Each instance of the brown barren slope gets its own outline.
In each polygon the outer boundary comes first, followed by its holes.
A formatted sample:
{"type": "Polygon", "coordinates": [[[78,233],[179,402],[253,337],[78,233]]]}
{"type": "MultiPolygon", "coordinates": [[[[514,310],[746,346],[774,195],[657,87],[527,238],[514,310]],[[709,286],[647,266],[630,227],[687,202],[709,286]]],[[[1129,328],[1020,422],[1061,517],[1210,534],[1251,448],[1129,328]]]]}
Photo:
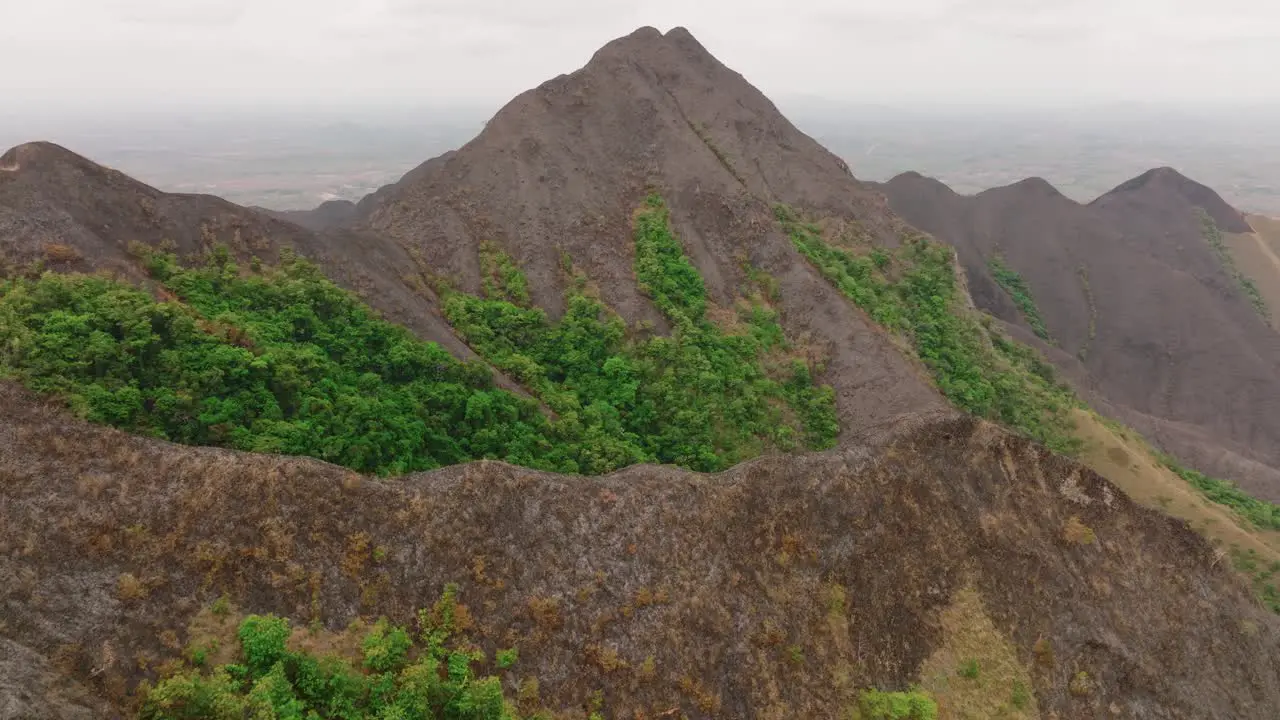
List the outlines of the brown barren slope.
{"type": "Polygon", "coordinates": [[[1107,400],[1116,417],[1138,429],[1162,447],[1207,472],[1232,478],[1256,495],[1280,501],[1280,338],[1256,312],[1204,239],[1196,209],[1202,206],[1225,232],[1247,227],[1242,217],[1208,189],[1166,168],[1145,173],[1088,205],[1077,204],[1037,178],[967,197],[918,174],[904,174],[882,186],[895,210],[914,225],[957,247],[977,305],[1006,321],[1028,327],[1008,293],[995,282],[987,263],[997,254],[1027,282],[1057,349],[1048,356],[1083,388],[1107,400]]]}
{"type": "MultiPolygon", "coordinates": [[[[341,628],[354,617],[386,614],[402,622],[454,580],[478,621],[479,641],[488,651],[519,643],[519,677],[537,677],[544,703],[557,710],[578,707],[601,687],[610,717],[654,717],[675,707],[690,717],[836,717],[862,687],[901,688],[981,636],[1005,645],[1004,672],[1026,675],[1044,716],[1186,718],[1265,718],[1280,709],[1280,629],[1201,538],[1177,521],[1137,506],[1095,473],[980,421],[953,415],[925,416],[870,437],[852,451],[753,461],[713,477],[643,465],[597,479],[548,475],[495,463],[472,464],[383,483],[314,461],[176,446],[83,424],[5,384],[0,429],[0,567],[5,618],[0,636],[25,646],[119,706],[128,703],[129,687],[185,644],[188,623],[222,592],[246,612],[272,611],[341,628]],[[1092,678],[1089,693],[1072,693],[1067,686],[1080,671],[1092,678]],[[636,673],[652,656],[653,678],[636,673]]],[[[942,690],[943,707],[973,702],[942,690]]],[[[17,709],[51,709],[38,697],[17,709]]]]}
{"type": "Polygon", "coordinates": [[[532,300],[555,315],[562,309],[565,277],[559,267],[566,256],[600,288],[603,299],[629,321],[665,322],[639,288],[632,268],[632,215],[651,189],[663,195],[671,211],[673,228],[704,279],[712,300],[731,304],[744,280],[744,262],[766,271],[778,280],[782,324],[792,338],[803,339],[828,360],[820,380],[835,386],[844,436],[896,416],[942,404],[921,371],[798,254],[773,217],[771,203],[782,202],[857,222],[881,242],[894,243],[899,224],[880,195],[852,177],[844,163],[791,125],[765,96],[707,52],[686,30],[642,28],[603,47],[586,66],[518,96],[489,120],[482,134],[460,149],[424,163],[399,181],[361,200],[357,226],[399,242],[434,271],[474,293],[480,290],[479,243],[492,240],[511,254],[527,274],[532,300]]]}

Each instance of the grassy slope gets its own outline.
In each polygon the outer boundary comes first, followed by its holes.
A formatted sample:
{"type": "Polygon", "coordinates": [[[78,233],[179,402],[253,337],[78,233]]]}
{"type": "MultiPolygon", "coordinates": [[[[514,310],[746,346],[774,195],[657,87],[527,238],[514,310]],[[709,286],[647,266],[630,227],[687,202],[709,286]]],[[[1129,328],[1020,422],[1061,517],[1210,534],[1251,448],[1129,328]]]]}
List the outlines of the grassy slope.
{"type": "Polygon", "coordinates": [[[1225,241],[1236,266],[1258,289],[1272,317],[1280,317],[1280,219],[1254,215],[1247,218],[1255,232],[1246,234],[1225,234],[1225,241]]]}

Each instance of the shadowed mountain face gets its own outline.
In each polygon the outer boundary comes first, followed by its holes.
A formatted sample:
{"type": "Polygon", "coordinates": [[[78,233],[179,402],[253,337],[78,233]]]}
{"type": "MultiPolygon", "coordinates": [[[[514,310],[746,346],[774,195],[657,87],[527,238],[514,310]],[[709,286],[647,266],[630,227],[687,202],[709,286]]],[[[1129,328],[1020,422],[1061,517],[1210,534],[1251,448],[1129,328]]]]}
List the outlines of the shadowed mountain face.
{"type": "Polygon", "coordinates": [[[1199,211],[1206,213],[1222,231],[1240,232],[1246,221],[1212,191],[1166,168],[1153,170],[1084,206],[1068,199],[1039,178],[969,196],[958,196],[939,182],[914,174],[901,175],[882,186],[893,208],[909,222],[958,248],[975,303],[1006,321],[1030,327],[1010,292],[999,285],[990,263],[998,257],[1025,281],[1056,349],[1048,354],[1062,367],[1102,398],[1121,417],[1185,460],[1237,480],[1257,494],[1280,500],[1280,347],[1280,338],[1254,308],[1207,238],[1199,211]]]}

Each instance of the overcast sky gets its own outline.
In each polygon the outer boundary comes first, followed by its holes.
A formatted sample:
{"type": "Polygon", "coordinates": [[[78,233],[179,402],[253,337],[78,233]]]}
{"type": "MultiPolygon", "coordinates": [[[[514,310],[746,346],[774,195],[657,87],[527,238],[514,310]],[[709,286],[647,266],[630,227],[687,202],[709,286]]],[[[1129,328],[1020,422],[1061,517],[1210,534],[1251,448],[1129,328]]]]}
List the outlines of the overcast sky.
{"type": "Polygon", "coordinates": [[[546,79],[581,66],[599,46],[642,25],[688,27],[717,57],[772,96],[804,94],[868,102],[965,101],[978,103],[1111,101],[1280,101],[1280,4],[1266,0],[658,0],[97,0],[0,0],[0,90],[10,111],[35,111],[69,99],[106,107],[198,102],[220,105],[499,102],[546,79]]]}

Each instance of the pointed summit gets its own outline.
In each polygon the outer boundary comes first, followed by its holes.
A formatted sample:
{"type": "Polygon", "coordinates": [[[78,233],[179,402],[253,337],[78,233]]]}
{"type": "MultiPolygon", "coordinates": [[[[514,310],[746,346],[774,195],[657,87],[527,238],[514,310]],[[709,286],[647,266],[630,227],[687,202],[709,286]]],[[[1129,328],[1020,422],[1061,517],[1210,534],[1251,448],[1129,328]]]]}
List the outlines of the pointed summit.
{"type": "Polygon", "coordinates": [[[1165,166],[1149,170],[1134,178],[1127,181],[1095,200],[1092,204],[1103,209],[1133,204],[1164,208],[1167,212],[1182,211],[1195,208],[1203,209],[1222,231],[1234,233],[1245,233],[1253,231],[1242,214],[1226,202],[1212,189],[1187,177],[1172,167],[1165,166]]]}
{"type": "Polygon", "coordinates": [[[896,243],[899,225],[882,196],[851,175],[847,165],[789,122],[763,93],[714,57],[683,27],[664,33],[645,26],[600,48],[585,66],[522,93],[500,110],[477,137],[455,152],[429,161],[359,203],[354,227],[397,242],[434,273],[450,279],[458,289],[479,293],[482,287],[481,243],[500,246],[527,275],[530,301],[555,317],[564,311],[571,276],[563,270],[565,257],[600,290],[601,299],[628,322],[649,322],[661,332],[668,322],[635,279],[633,217],[650,192],[661,196],[687,254],[695,262],[713,302],[732,305],[745,276],[741,258],[779,279],[787,332],[808,332],[835,352],[825,377],[847,401],[840,411],[850,427],[863,426],[889,414],[937,404],[937,396],[888,342],[877,338],[867,348],[850,338],[873,338],[866,321],[802,258],[778,224],[772,207],[777,203],[860,224],[870,237],[885,243],[896,243]],[[867,382],[901,399],[897,409],[865,403],[867,382]]]}
{"type": "Polygon", "coordinates": [[[69,169],[98,174],[116,173],[117,172],[98,164],[60,145],[46,141],[34,141],[12,147],[0,157],[0,170],[8,172],[47,172],[60,168],[69,169]]]}
{"type": "Polygon", "coordinates": [[[1044,178],[1037,176],[1032,176],[1019,181],[1009,186],[1012,189],[1022,192],[1034,193],[1039,195],[1062,196],[1061,192],[1053,185],[1044,178]]]}

